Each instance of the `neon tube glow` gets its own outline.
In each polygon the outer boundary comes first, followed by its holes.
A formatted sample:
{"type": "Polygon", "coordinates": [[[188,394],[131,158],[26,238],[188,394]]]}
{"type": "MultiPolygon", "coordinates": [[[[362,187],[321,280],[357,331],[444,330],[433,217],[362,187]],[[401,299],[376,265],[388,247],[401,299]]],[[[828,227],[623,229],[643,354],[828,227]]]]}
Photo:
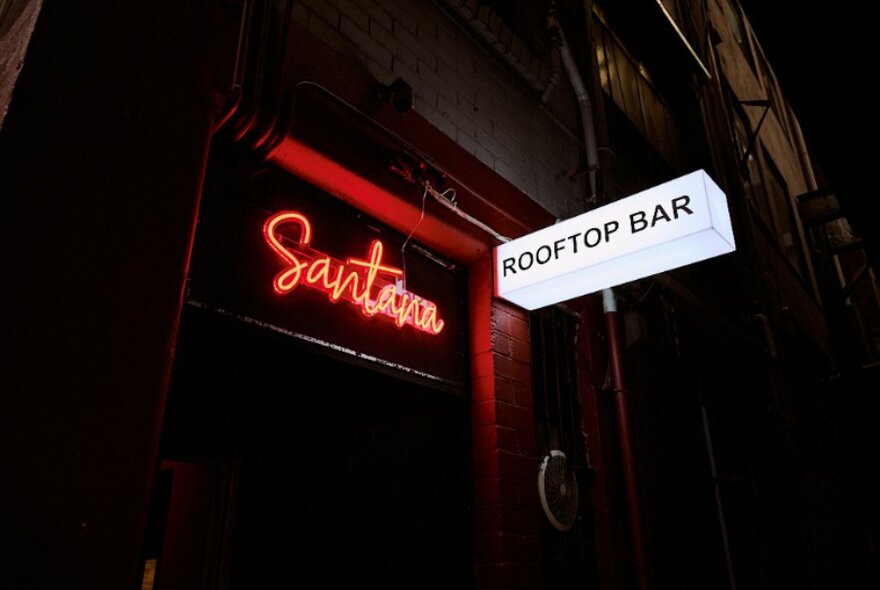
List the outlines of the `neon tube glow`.
{"type": "Polygon", "coordinates": [[[395,280],[403,275],[402,269],[383,264],[384,244],[378,240],[373,240],[364,259],[349,257],[343,262],[310,248],[312,233],[311,223],[303,214],[293,211],[282,211],[271,216],[263,226],[264,237],[269,246],[288,265],[273,279],[273,289],[280,295],[287,295],[301,285],[325,292],[332,303],[345,300],[359,307],[365,316],[383,315],[392,319],[398,327],[408,326],[436,336],[443,330],[445,323],[440,317],[436,304],[398,286],[395,280]],[[299,243],[279,234],[279,228],[295,224],[300,230],[299,243]]]}

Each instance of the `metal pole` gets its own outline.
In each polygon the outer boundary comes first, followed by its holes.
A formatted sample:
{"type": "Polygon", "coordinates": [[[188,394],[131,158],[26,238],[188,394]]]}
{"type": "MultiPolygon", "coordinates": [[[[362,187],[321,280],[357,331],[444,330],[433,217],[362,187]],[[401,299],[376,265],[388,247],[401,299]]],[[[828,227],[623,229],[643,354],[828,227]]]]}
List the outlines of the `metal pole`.
{"type": "Polygon", "coordinates": [[[603,290],[603,304],[609,351],[609,361],[612,373],[612,383],[618,430],[619,443],[628,513],[637,587],[640,590],[648,590],[648,575],[643,532],[641,524],[641,509],[639,500],[635,462],[627,403],[625,379],[622,363],[619,324],[617,313],[616,298],[611,288],[603,290]]]}

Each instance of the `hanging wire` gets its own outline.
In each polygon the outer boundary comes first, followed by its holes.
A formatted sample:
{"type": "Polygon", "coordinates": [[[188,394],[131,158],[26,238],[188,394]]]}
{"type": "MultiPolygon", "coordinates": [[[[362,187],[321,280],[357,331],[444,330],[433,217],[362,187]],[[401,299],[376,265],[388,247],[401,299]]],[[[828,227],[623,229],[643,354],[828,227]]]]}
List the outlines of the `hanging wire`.
{"type": "Polygon", "coordinates": [[[511,240],[510,238],[503,236],[489,226],[472,216],[459,209],[456,200],[456,194],[454,188],[448,189],[442,193],[433,188],[428,181],[424,181],[425,190],[425,194],[430,193],[438,203],[443,205],[473,225],[477,226],[500,242],[505,243],[511,240]],[[451,192],[451,197],[447,196],[451,192]]]}
{"type": "Polygon", "coordinates": [[[403,289],[406,289],[406,255],[405,250],[414,233],[423,220],[425,215],[426,199],[429,191],[429,187],[428,183],[425,183],[425,189],[423,193],[421,205],[421,210],[419,219],[411,229],[407,237],[401,247],[402,269],[402,279],[400,282],[403,289]]]}
{"type": "Polygon", "coordinates": [[[444,199],[452,205],[452,207],[457,207],[456,192],[454,188],[450,188],[440,193],[437,194],[438,197],[444,199]],[[451,197],[446,195],[449,195],[451,192],[451,197]]]}

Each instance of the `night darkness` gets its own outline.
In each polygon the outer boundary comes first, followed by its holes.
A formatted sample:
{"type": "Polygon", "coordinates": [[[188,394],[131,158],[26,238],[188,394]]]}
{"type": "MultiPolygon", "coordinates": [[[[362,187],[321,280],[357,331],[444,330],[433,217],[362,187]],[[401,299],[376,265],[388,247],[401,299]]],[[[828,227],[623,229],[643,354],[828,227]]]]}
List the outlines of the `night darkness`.
{"type": "Polygon", "coordinates": [[[854,0],[814,5],[776,0],[741,0],[741,4],[802,127],[807,144],[818,163],[820,184],[832,188],[838,197],[845,214],[856,234],[864,238],[875,270],[880,268],[880,205],[875,171],[878,165],[875,143],[880,130],[876,104],[877,24],[880,20],[880,3],[854,0]]]}

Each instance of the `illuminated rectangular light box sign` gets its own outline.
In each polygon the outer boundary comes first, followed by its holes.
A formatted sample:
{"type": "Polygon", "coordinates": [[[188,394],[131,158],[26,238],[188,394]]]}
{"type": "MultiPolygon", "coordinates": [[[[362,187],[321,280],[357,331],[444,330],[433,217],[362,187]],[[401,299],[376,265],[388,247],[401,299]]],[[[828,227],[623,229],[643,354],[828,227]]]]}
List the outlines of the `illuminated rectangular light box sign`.
{"type": "Polygon", "coordinates": [[[546,306],[734,251],[735,245],[726,196],[702,169],[495,247],[495,295],[530,310],[546,306]]]}

